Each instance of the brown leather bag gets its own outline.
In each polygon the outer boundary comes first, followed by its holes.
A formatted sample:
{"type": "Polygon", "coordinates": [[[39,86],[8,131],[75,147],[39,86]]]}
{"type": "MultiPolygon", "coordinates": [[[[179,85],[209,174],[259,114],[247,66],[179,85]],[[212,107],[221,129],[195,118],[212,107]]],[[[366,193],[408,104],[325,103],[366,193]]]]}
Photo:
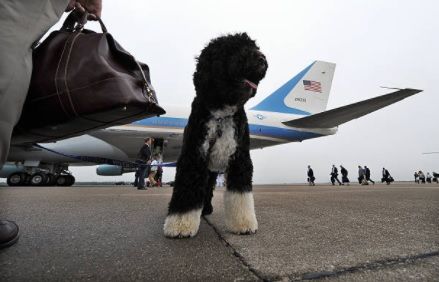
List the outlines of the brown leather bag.
{"type": "Polygon", "coordinates": [[[144,118],[166,113],[158,104],[156,95],[150,81],[149,69],[147,65],[136,61],[134,57],[122,48],[107,31],[102,21],[99,20],[103,33],[97,33],[83,28],[87,16],[73,11],[66,19],[61,30],[53,32],[33,52],[33,71],[29,91],[20,120],[14,131],[12,142],[18,144],[29,142],[45,142],[79,135],[91,130],[129,123],[144,118]]]}

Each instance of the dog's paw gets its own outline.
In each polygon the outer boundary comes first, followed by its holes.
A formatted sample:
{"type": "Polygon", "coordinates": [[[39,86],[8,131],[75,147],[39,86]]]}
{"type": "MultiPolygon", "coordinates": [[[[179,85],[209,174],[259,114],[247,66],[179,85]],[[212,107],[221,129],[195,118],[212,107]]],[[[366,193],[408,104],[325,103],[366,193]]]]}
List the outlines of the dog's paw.
{"type": "Polygon", "coordinates": [[[173,238],[183,238],[194,237],[197,233],[199,228],[200,222],[201,213],[202,209],[198,209],[184,213],[180,213],[172,214],[168,215],[165,221],[163,230],[166,237],[173,238]]]}
{"type": "Polygon", "coordinates": [[[258,228],[258,224],[255,213],[254,206],[253,194],[250,192],[242,192],[244,193],[226,191],[224,195],[225,215],[225,221],[227,230],[232,233],[244,235],[252,234],[256,233],[258,228]]]}

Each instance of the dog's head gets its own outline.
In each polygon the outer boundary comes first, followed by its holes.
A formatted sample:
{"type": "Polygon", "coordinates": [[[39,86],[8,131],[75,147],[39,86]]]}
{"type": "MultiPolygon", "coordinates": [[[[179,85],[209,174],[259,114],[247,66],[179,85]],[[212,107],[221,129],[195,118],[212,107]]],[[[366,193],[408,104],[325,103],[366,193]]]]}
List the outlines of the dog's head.
{"type": "Polygon", "coordinates": [[[197,60],[196,70],[194,74],[194,84],[197,92],[197,96],[205,102],[209,107],[219,108],[225,105],[242,105],[256,94],[258,84],[265,76],[268,65],[265,57],[256,44],[246,33],[237,33],[239,34],[227,35],[213,39],[202,51],[197,60]]]}

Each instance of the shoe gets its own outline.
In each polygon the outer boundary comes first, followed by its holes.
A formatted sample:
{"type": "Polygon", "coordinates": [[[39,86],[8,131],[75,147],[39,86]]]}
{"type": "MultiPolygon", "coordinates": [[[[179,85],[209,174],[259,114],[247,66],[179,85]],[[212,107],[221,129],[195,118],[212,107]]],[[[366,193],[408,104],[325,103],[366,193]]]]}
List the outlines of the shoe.
{"type": "Polygon", "coordinates": [[[141,190],[147,190],[147,188],[145,187],[139,187],[136,189],[141,190]]]}
{"type": "Polygon", "coordinates": [[[2,249],[10,246],[14,244],[18,241],[19,237],[19,228],[17,224],[15,222],[7,220],[0,220],[0,249],[2,249]]]}

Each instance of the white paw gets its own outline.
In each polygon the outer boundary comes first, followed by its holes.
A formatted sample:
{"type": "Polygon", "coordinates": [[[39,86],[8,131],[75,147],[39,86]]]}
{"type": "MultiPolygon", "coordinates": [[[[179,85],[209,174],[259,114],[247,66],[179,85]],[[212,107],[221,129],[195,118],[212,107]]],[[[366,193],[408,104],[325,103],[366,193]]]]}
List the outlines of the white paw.
{"type": "Polygon", "coordinates": [[[183,238],[192,237],[196,235],[198,231],[200,223],[200,220],[202,209],[198,209],[188,212],[168,215],[165,221],[163,230],[166,237],[175,238],[183,238]]]}
{"type": "Polygon", "coordinates": [[[245,192],[243,193],[227,191],[224,194],[225,218],[225,222],[227,230],[233,233],[240,234],[251,234],[256,233],[258,228],[258,224],[255,213],[254,206],[253,194],[250,192],[245,192]]]}

